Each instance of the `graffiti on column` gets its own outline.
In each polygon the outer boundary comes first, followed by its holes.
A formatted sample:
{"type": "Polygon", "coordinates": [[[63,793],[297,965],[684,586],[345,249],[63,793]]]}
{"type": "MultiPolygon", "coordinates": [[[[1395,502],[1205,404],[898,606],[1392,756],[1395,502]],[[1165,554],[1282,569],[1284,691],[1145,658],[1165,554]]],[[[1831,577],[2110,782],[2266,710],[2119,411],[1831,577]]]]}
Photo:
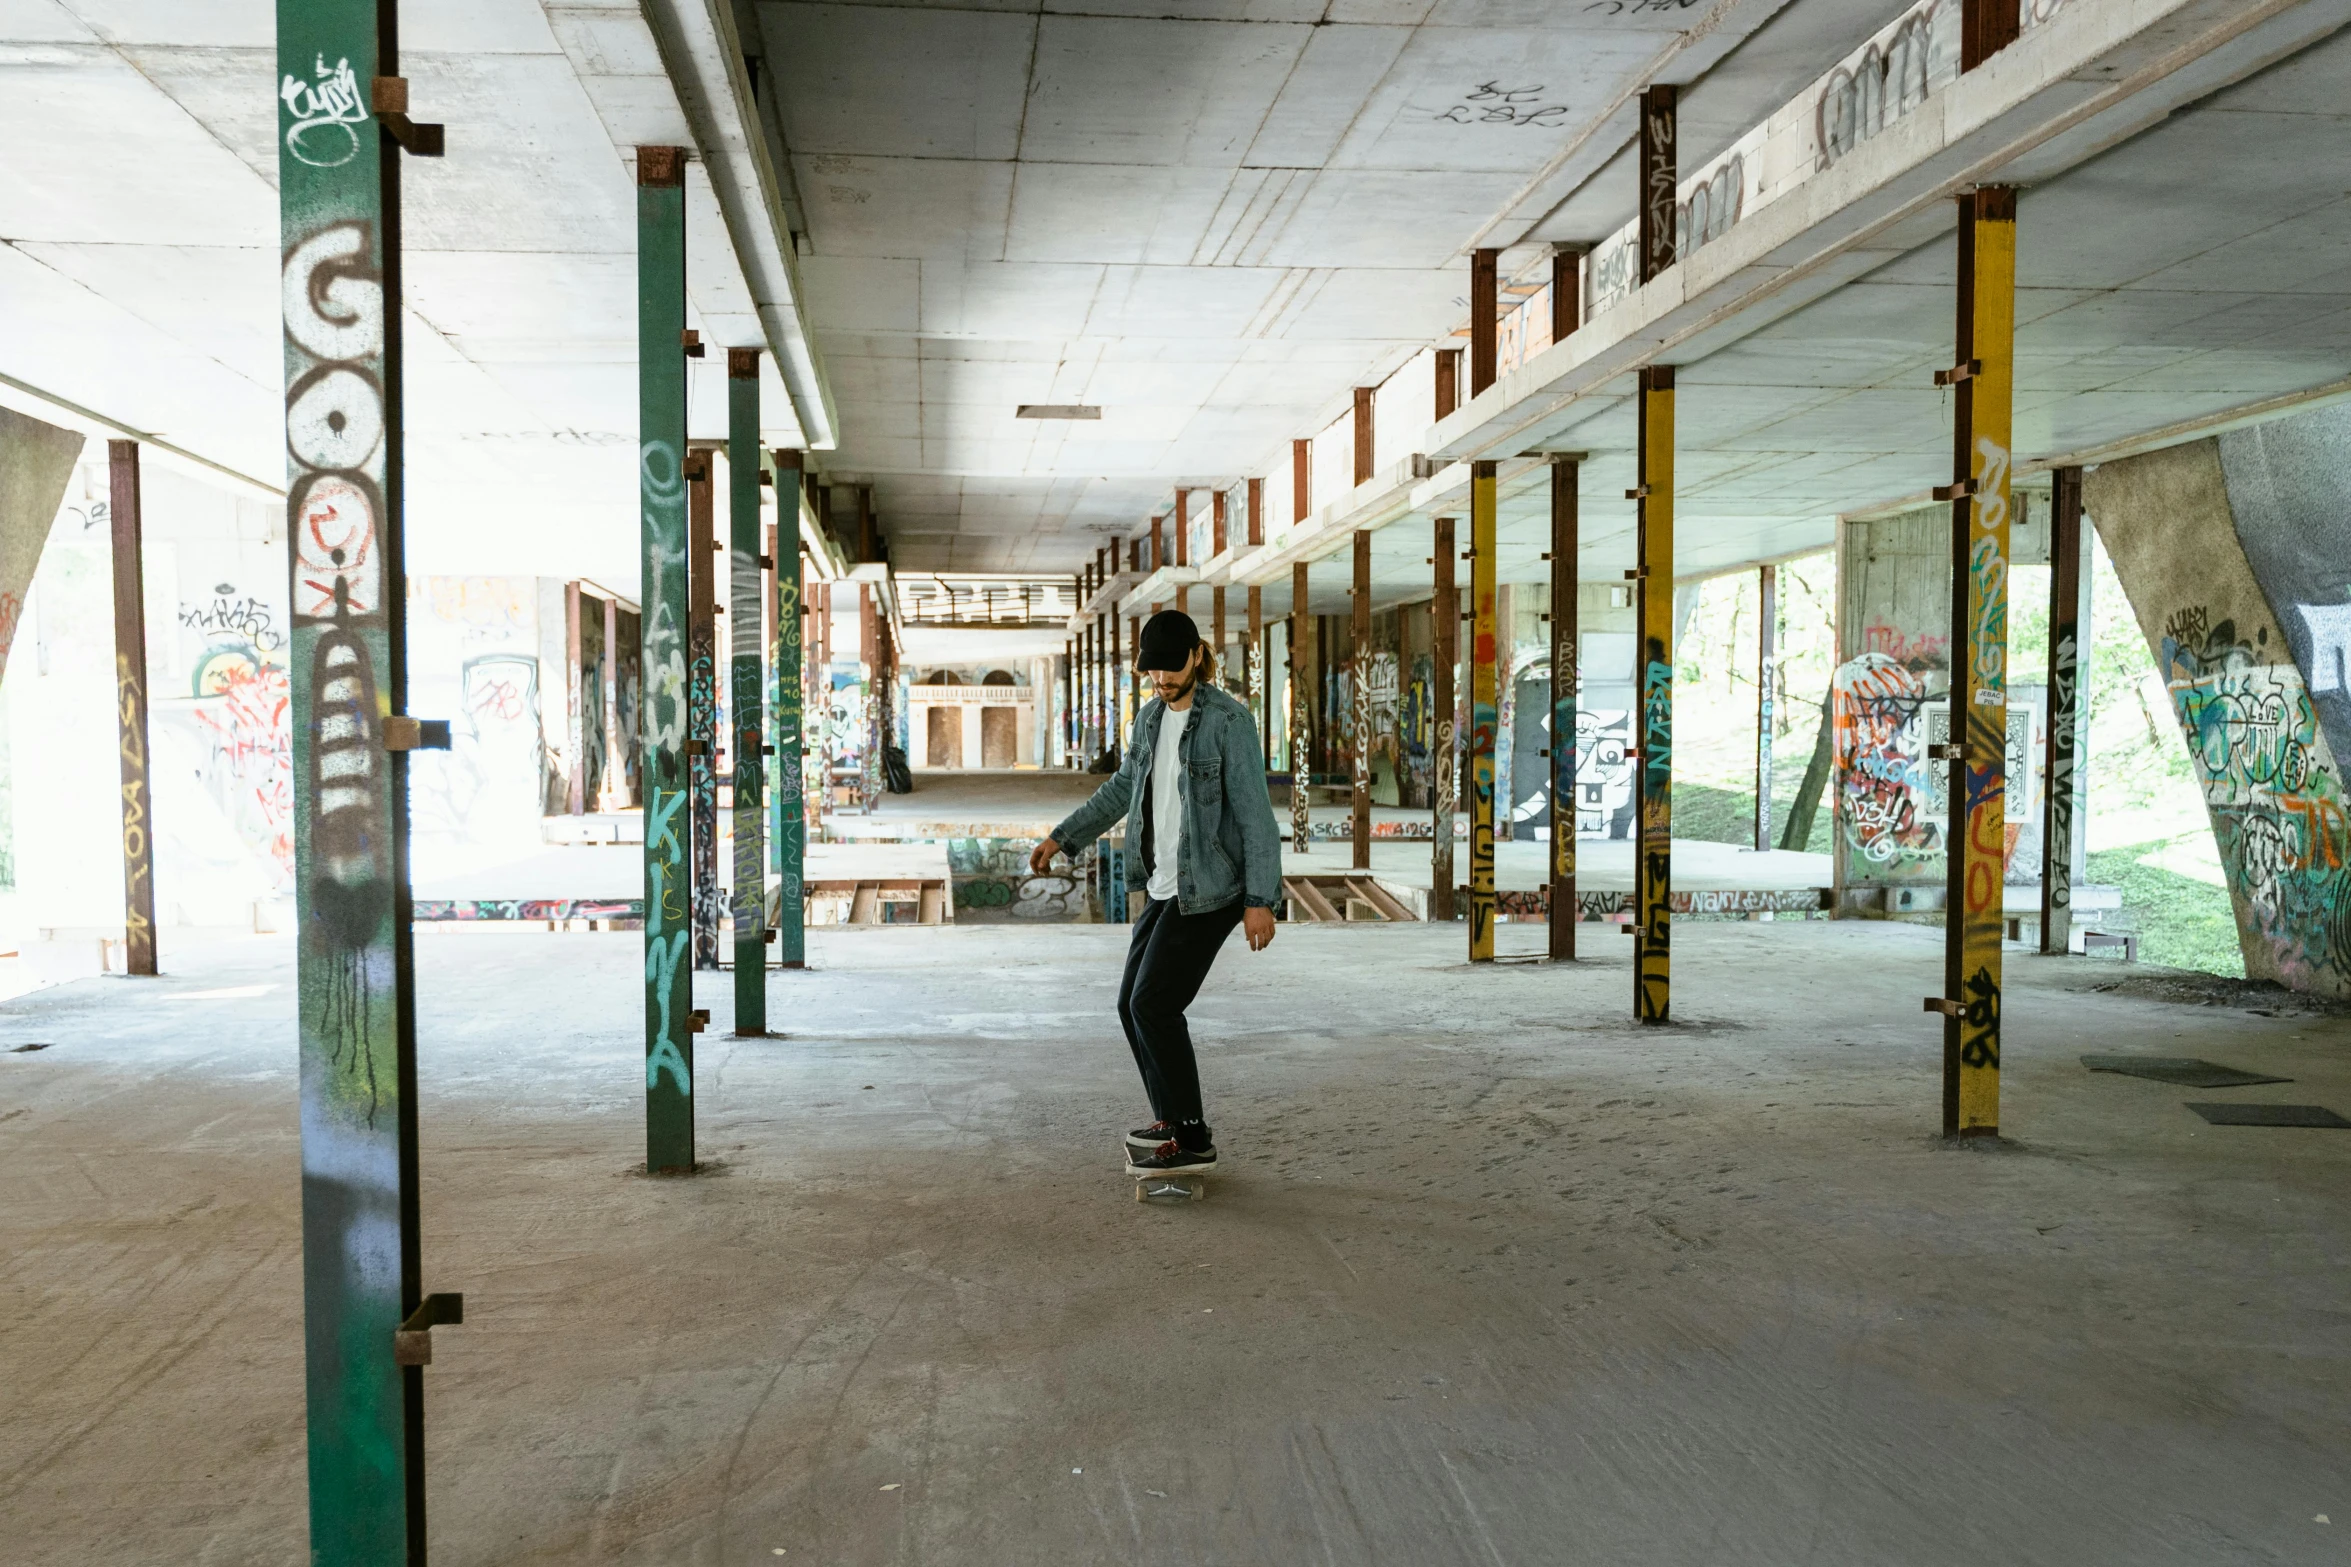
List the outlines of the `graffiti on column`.
{"type": "MultiPolygon", "coordinates": [[[[1308,793],[1311,766],[1309,732],[1309,696],[1300,652],[1303,639],[1293,634],[1289,687],[1291,698],[1290,708],[1291,818],[1293,851],[1303,853],[1307,849],[1309,820],[1308,793]]],[[[1293,627],[1300,623],[1295,617],[1293,627]]]]}
{"type": "MultiPolygon", "coordinates": [[[[398,991],[392,865],[393,801],[381,731],[389,653],[385,551],[390,457],[385,383],[386,307],[379,227],[380,187],[371,160],[345,177],[321,172],[353,162],[366,109],[346,95],[333,122],[317,118],[318,90],[288,74],[281,179],[284,238],[280,296],[286,367],[287,527],[292,595],[292,735],[302,739],[290,802],[299,920],[298,979],[306,1297],[312,1329],[334,1335],[334,1349],[309,1356],[313,1550],[339,1555],[345,1542],[404,1537],[401,1473],[404,1393],[388,1348],[402,1296],[398,991]]],[[[347,61],[328,71],[323,52],[316,59],[325,86],[354,79],[347,61]]],[[[281,17],[281,44],[297,53],[281,17]]]]}
{"type": "Polygon", "coordinates": [[[699,746],[689,758],[691,835],[693,863],[691,895],[693,966],[698,969],[716,969],[719,964],[718,931],[726,903],[718,874],[717,745],[715,658],[715,633],[710,620],[697,614],[689,620],[688,663],[689,736],[699,746]]]}
{"type": "Polygon", "coordinates": [[[691,999],[691,978],[686,962],[691,936],[687,850],[680,833],[689,795],[677,767],[689,733],[690,681],[686,640],[680,621],[686,600],[685,483],[681,454],[672,442],[652,438],[641,448],[640,485],[647,548],[643,635],[643,726],[647,756],[645,817],[647,885],[643,912],[651,1038],[645,1074],[648,1092],[665,1087],[687,1099],[693,1092],[692,1069],[683,1045],[691,999]]]}
{"type": "Polygon", "coordinates": [[[1555,637],[1556,646],[1550,735],[1553,818],[1552,876],[1559,880],[1572,880],[1577,872],[1575,843],[1581,815],[1579,767],[1581,722],[1577,707],[1579,653],[1572,635],[1555,637]]]}
{"type": "Polygon", "coordinates": [[[2008,548],[2010,513],[2009,452],[1986,433],[1975,442],[1975,496],[1969,509],[1975,532],[1968,551],[1968,667],[1965,685],[1965,846],[1962,920],[1966,959],[1959,1030],[1960,1062],[1966,1068],[1998,1068],[2000,1051],[2000,947],[2007,845],[2006,786],[2012,737],[2006,689],[2008,548]]]}
{"type": "Polygon", "coordinates": [[[1640,769],[1642,773],[1640,838],[1645,906],[1640,909],[1638,1014],[1644,1018],[1664,1018],[1669,998],[1669,949],[1672,911],[1670,890],[1671,850],[1672,669],[1664,639],[1651,635],[1644,640],[1640,769]]]}
{"type": "Polygon", "coordinates": [[[775,862],[779,878],[777,919],[780,960],[788,964],[803,961],[804,888],[802,878],[806,844],[803,715],[804,686],[800,575],[795,527],[789,522],[779,531],[776,630],[773,661],[774,776],[776,796],[771,820],[776,839],[775,862]]]}

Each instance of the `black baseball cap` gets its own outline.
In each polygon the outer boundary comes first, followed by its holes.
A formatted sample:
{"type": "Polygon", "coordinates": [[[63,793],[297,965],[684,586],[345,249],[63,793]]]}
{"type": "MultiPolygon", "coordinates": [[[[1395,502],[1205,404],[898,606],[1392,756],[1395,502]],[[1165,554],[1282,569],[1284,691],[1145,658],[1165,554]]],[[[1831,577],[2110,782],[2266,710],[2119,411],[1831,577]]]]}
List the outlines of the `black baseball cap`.
{"type": "Polygon", "coordinates": [[[1189,614],[1176,610],[1164,610],[1148,618],[1141,630],[1135,667],[1142,672],[1162,671],[1181,672],[1202,640],[1189,614]]]}

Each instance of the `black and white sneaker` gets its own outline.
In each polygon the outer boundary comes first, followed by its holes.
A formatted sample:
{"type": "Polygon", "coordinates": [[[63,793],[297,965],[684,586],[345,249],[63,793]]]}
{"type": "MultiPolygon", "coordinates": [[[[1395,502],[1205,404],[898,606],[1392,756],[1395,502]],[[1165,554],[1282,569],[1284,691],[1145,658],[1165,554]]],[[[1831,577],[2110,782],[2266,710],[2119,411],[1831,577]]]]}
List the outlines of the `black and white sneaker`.
{"type": "Polygon", "coordinates": [[[1148,1126],[1130,1131],[1126,1136],[1126,1145],[1133,1149],[1154,1150],[1175,1137],[1175,1130],[1172,1124],[1164,1121],[1156,1121],[1148,1126]]]}
{"type": "Polygon", "coordinates": [[[1213,1146],[1200,1152],[1188,1151],[1172,1140],[1162,1144],[1149,1155],[1130,1156],[1126,1173],[1139,1177],[1157,1174],[1209,1174],[1217,1168],[1217,1153],[1213,1146]]]}

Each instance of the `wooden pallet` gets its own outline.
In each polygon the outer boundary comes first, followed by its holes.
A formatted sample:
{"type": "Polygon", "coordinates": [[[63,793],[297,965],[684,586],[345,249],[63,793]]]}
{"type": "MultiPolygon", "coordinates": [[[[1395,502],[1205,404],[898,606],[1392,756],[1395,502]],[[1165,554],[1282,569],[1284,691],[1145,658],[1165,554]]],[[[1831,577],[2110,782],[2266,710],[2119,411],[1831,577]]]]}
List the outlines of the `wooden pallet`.
{"type": "Polygon", "coordinates": [[[1413,911],[1367,875],[1328,875],[1283,877],[1282,888],[1290,903],[1291,920],[1309,922],[1410,922],[1418,920],[1413,911]]]}

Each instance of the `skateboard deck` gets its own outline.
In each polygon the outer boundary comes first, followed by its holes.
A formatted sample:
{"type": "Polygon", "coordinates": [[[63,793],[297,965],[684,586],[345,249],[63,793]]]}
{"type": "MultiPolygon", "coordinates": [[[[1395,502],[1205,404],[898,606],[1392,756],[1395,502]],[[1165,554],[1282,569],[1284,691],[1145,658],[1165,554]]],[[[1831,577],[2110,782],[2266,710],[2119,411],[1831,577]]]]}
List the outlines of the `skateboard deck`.
{"type": "MultiPolygon", "coordinates": [[[[1135,1184],[1135,1200],[1140,1203],[1177,1203],[1204,1200],[1207,1194],[1208,1174],[1188,1172],[1152,1172],[1147,1174],[1131,1176],[1135,1184]]],[[[1122,1161],[1132,1153],[1122,1145],[1122,1161]]]]}

